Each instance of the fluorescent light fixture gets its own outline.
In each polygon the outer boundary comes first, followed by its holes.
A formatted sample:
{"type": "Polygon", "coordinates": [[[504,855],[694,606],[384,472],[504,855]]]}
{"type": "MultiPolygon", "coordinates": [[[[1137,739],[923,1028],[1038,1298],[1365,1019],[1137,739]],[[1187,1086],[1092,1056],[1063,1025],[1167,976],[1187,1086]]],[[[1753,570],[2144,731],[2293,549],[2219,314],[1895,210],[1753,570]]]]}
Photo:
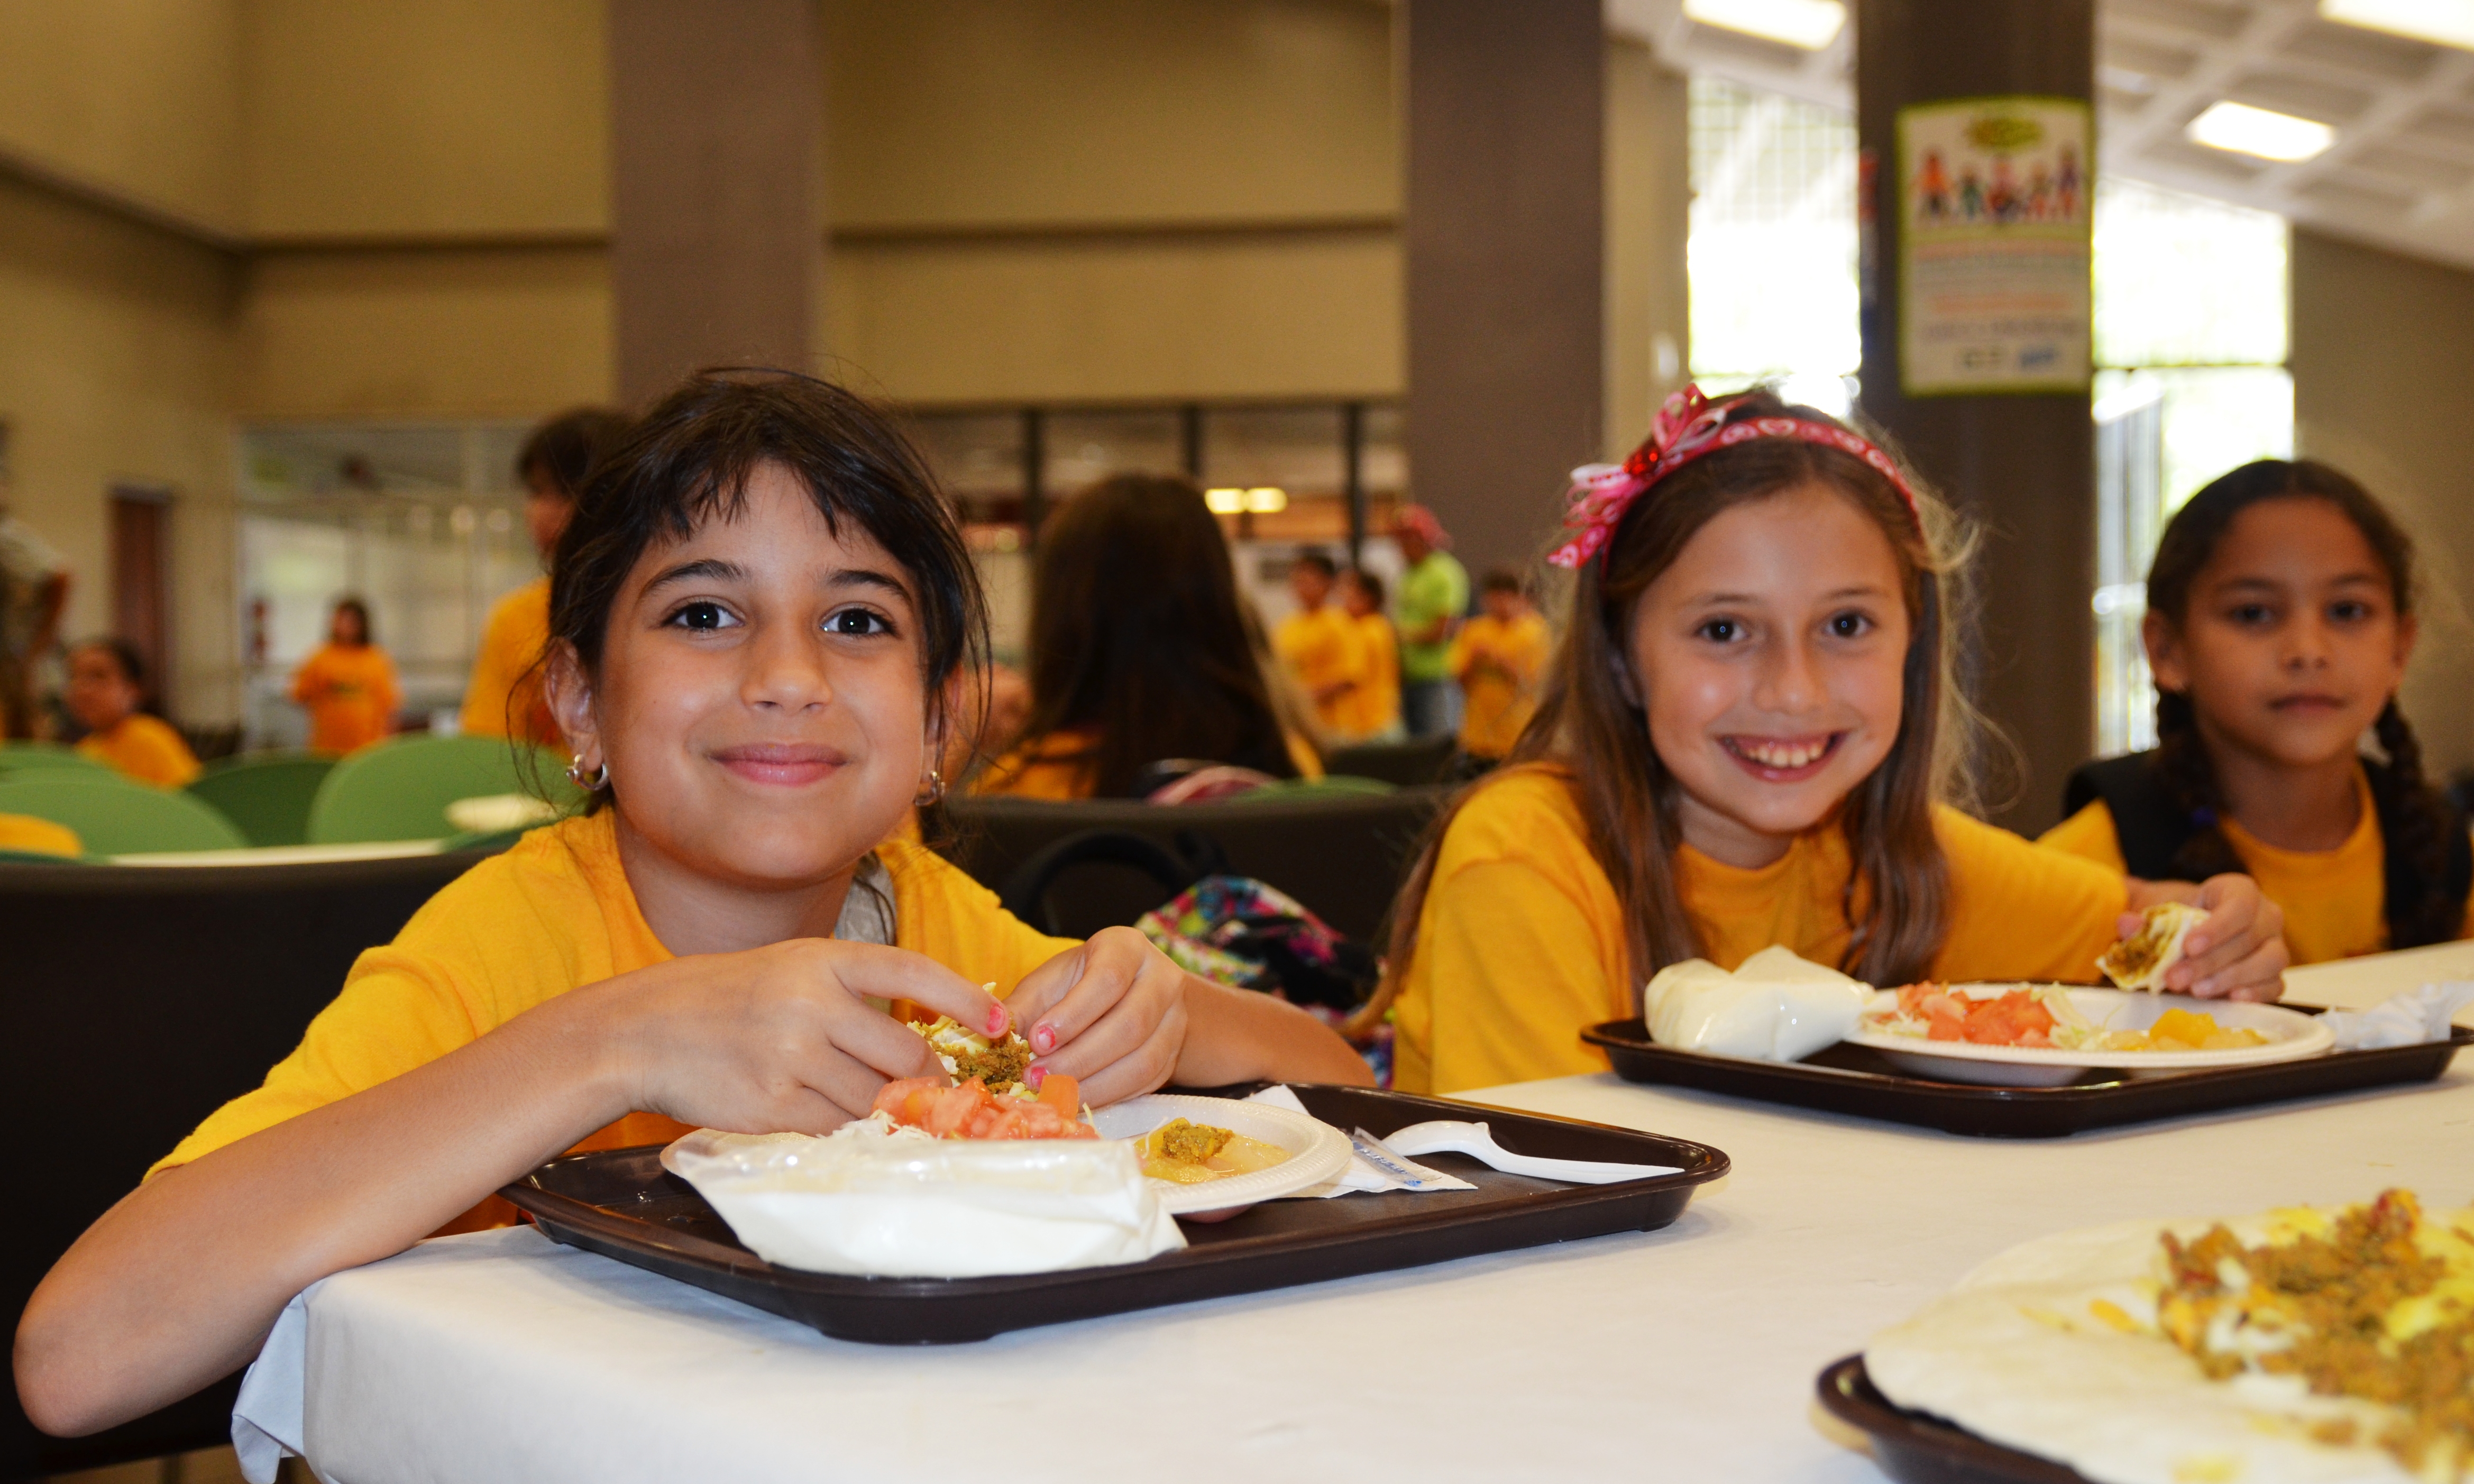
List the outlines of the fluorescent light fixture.
{"type": "Polygon", "coordinates": [[[1289,502],[1286,491],[1277,487],[1255,487],[1244,492],[1244,508],[1248,513],[1264,514],[1279,513],[1287,508],[1289,502]]]}
{"type": "Polygon", "coordinates": [[[2474,50],[2474,0],[2319,0],[2318,12],[2326,19],[2448,46],[2474,50]]]}
{"type": "Polygon", "coordinates": [[[2191,122],[2185,133],[2192,141],[2214,148],[2289,163],[2309,159],[2326,151],[2335,141],[2336,130],[2327,124],[2228,101],[2217,101],[2191,122]]]}
{"type": "Polygon", "coordinates": [[[1216,515],[1234,515],[1242,513],[1246,509],[1247,492],[1242,488],[1225,487],[1208,489],[1204,496],[1207,508],[1216,515]]]}
{"type": "Polygon", "coordinates": [[[1831,42],[1846,22],[1846,6],[1839,0],[1684,0],[1683,12],[1690,20],[1807,50],[1819,50],[1831,42]]]}

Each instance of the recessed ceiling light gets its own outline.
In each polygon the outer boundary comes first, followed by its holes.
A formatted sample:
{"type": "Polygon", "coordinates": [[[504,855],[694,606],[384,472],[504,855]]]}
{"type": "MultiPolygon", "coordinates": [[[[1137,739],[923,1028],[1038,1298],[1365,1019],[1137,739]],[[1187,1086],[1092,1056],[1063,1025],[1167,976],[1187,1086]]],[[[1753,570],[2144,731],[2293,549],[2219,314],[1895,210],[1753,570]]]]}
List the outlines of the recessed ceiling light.
{"type": "Polygon", "coordinates": [[[2325,152],[2335,141],[2336,130],[2327,124],[2228,101],[2219,101],[2191,121],[2186,133],[2191,141],[2223,150],[2287,162],[2306,160],[2325,152]]]}
{"type": "Polygon", "coordinates": [[[1206,507],[1216,515],[1235,515],[1243,512],[1246,507],[1247,491],[1242,488],[1222,487],[1209,489],[1205,493],[1206,507]]]}
{"type": "Polygon", "coordinates": [[[2326,19],[2454,47],[2474,49],[2474,0],[2319,0],[2319,13],[2326,19]]]}
{"type": "Polygon", "coordinates": [[[1846,22],[1846,6],[1839,0],[1684,0],[1683,12],[1693,21],[1807,50],[1818,50],[1830,44],[1846,22]]]}

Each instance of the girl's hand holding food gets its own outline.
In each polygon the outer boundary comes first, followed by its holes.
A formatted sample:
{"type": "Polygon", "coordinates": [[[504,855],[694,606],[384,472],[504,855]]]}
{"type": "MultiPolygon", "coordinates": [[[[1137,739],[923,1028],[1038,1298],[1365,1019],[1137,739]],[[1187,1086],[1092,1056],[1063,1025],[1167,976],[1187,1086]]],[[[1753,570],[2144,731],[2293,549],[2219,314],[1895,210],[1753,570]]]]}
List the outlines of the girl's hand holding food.
{"type": "Polygon", "coordinates": [[[822,1133],[867,1113],[878,1091],[890,1079],[942,1074],[928,1042],[864,998],[907,999],[995,1036],[1011,1025],[1005,1006],[957,973],[924,957],[891,947],[800,937],[747,951],[685,958],[570,992],[554,1005],[603,1035],[597,1070],[623,1107],[662,1112],[682,1122],[732,1131],[822,1133]]]}
{"type": "Polygon", "coordinates": [[[1034,1077],[1056,1071],[1078,1078],[1087,1102],[1099,1107],[1157,1089],[1176,1072],[1185,1049],[1188,1021],[1186,998],[1189,976],[1133,928],[1119,926],[1101,931],[1080,947],[1060,954],[1024,978],[1010,999],[1011,1010],[1035,1057],[1034,1077]]]}
{"type": "Polygon", "coordinates": [[[2195,888],[2186,883],[2132,881],[2130,910],[2122,917],[2118,931],[2126,937],[2141,930],[2140,911],[2164,900],[2181,901],[2203,909],[2210,914],[2182,939],[2183,956],[2165,974],[2165,987],[2203,998],[2226,997],[2240,1000],[2273,1001],[2282,996],[2282,975],[2291,959],[2283,935],[2283,912],[2247,874],[2231,873],[2211,878],[2195,888]]]}

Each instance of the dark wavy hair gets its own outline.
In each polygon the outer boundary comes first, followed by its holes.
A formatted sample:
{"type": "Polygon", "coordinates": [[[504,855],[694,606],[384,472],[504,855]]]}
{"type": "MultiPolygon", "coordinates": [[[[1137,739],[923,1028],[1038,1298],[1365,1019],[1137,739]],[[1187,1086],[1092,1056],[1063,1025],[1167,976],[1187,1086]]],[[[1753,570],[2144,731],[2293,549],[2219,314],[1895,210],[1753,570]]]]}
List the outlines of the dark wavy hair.
{"type": "MultiPolygon", "coordinates": [[[[2178,632],[2187,621],[2194,585],[2241,512],[2265,500],[2312,498],[2331,504],[2361,533],[2389,578],[2391,600],[2401,620],[2414,613],[2419,591],[2414,543],[2379,500],[2345,474],[2317,461],[2263,459],[2237,468],[2203,487],[2168,521],[2146,584],[2148,612],[2178,632]]],[[[2389,912],[2392,949],[2453,940],[2462,929],[2464,903],[2445,889],[2451,832],[2460,826],[2441,793],[2425,780],[2419,741],[2391,695],[2373,724],[2400,801],[2392,849],[2400,853],[2423,889],[2414,901],[2389,912]]],[[[2151,765],[2180,809],[2199,824],[2171,860],[2175,875],[2192,881],[2246,869],[2218,824],[2224,803],[2190,694],[2157,688],[2157,745],[2151,765]]]]}
{"type": "Polygon", "coordinates": [[[514,467],[520,480],[529,485],[537,474],[557,493],[571,499],[581,490],[598,459],[624,439],[630,421],[618,411],[597,407],[579,407],[550,418],[533,429],[520,450],[514,467]]]}
{"type": "Polygon", "coordinates": [[[552,559],[549,622],[551,640],[570,645],[588,673],[597,673],[613,606],[639,558],[657,542],[685,540],[708,521],[735,519],[744,507],[746,480],[762,466],[777,466],[797,476],[836,534],[849,522],[885,548],[904,570],[918,620],[919,658],[932,723],[940,731],[958,719],[951,712],[953,681],[985,669],[987,623],[983,591],[952,509],[923,456],[882,409],[841,387],[795,372],[721,367],[700,372],[648,411],[594,468],[552,559]]]}
{"type": "Polygon", "coordinates": [[[1237,765],[1284,778],[1297,774],[1237,591],[1233,564],[1222,528],[1194,482],[1172,475],[1125,474],[1112,477],[1067,500],[1040,530],[1029,637],[1032,712],[1022,741],[1028,749],[1054,733],[1089,732],[1093,741],[1078,755],[1081,772],[1096,796],[1124,796],[1146,765],[1178,757],[1237,765]]]}

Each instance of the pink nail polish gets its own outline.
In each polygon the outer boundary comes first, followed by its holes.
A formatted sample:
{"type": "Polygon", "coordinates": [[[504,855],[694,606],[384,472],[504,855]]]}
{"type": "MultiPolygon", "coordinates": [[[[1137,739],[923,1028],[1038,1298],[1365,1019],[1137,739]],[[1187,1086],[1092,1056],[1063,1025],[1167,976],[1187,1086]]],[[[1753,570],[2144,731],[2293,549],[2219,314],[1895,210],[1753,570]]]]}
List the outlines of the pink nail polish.
{"type": "Polygon", "coordinates": [[[1049,1070],[1035,1062],[1027,1067],[1022,1080],[1035,1090],[1042,1086],[1049,1070]]]}
{"type": "Polygon", "coordinates": [[[1053,1026],[1044,1022],[1033,1028],[1028,1039],[1037,1054],[1044,1055],[1054,1052],[1056,1042],[1056,1034],[1053,1026]]]}
{"type": "Polygon", "coordinates": [[[1003,1003],[992,1007],[986,1021],[986,1034],[991,1036],[1002,1035],[1007,1029],[1008,1021],[1008,1013],[1003,1003]]]}

